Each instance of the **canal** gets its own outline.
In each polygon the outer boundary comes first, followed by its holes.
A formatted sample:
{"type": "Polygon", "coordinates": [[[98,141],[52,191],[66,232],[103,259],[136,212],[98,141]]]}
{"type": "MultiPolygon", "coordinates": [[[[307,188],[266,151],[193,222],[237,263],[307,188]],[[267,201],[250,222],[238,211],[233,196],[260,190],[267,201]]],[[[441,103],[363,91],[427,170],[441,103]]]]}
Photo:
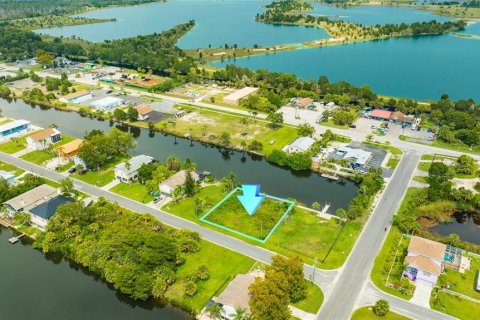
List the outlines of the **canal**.
{"type": "Polygon", "coordinates": [[[17,244],[11,245],[7,240],[13,235],[12,231],[0,226],[0,270],[1,280],[0,319],[13,320],[33,319],[38,320],[65,319],[73,320],[96,319],[108,320],[137,319],[147,320],[159,319],[180,320],[193,319],[190,315],[177,308],[167,305],[162,305],[152,300],[144,302],[136,302],[117,292],[103,281],[83,268],[55,256],[44,254],[40,251],[33,249],[31,239],[23,238],[17,244]]]}
{"type": "MultiPolygon", "coordinates": [[[[158,133],[153,136],[146,130],[135,128],[130,128],[137,142],[137,147],[132,154],[147,154],[162,162],[166,160],[168,156],[175,154],[183,160],[188,158],[196,164],[199,171],[208,170],[215,176],[220,178],[231,172],[235,173],[240,183],[249,183],[260,184],[263,192],[286,198],[294,198],[303,203],[309,205],[316,201],[322,204],[328,203],[332,206],[328,213],[334,214],[337,209],[346,208],[351,200],[356,195],[357,187],[352,181],[332,182],[311,171],[293,171],[270,164],[263,158],[205,144],[158,133]]],[[[52,124],[56,124],[61,132],[67,135],[83,138],[85,132],[94,129],[100,129],[106,132],[110,129],[110,122],[82,117],[77,113],[60,111],[53,108],[49,109],[31,106],[20,100],[9,103],[5,100],[0,100],[0,106],[5,116],[17,119],[26,119],[39,126],[46,127],[52,124]]]]}

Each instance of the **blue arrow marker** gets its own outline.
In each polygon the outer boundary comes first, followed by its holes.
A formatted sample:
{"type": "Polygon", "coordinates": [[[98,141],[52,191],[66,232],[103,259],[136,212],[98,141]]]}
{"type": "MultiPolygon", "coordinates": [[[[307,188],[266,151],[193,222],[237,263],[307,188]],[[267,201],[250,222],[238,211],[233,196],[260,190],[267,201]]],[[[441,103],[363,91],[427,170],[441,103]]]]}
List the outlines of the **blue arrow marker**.
{"type": "Polygon", "coordinates": [[[260,185],[242,185],[243,195],[237,195],[238,198],[247,212],[251,217],[255,213],[257,209],[264,199],[265,197],[264,195],[260,195],[260,185]]]}

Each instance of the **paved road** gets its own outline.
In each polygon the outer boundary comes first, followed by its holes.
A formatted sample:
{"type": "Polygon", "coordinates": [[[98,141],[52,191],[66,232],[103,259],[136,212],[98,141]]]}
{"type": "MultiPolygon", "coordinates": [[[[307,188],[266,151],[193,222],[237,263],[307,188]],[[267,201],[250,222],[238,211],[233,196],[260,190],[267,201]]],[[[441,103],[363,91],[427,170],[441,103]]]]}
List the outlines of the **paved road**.
{"type": "MultiPolygon", "coordinates": [[[[190,221],[138,202],[113,193],[76,179],[71,179],[74,180],[75,188],[85,193],[95,197],[103,197],[108,200],[117,203],[121,206],[132,211],[140,213],[150,213],[160,221],[175,228],[186,229],[198,232],[203,239],[266,263],[270,263],[272,256],[277,254],[260,247],[255,246],[211,229],[204,227],[190,221]]],[[[4,153],[0,151],[0,161],[12,164],[18,167],[57,182],[66,178],[61,174],[4,153]]],[[[338,270],[320,270],[316,269],[314,280],[321,287],[324,292],[330,292],[338,274],[338,270]]],[[[305,265],[304,269],[306,278],[313,279],[313,267],[305,265]]]]}
{"type": "Polygon", "coordinates": [[[406,152],[386,189],[372,214],[342,270],[332,291],[319,312],[318,319],[333,319],[337,320],[349,319],[355,304],[370,276],[370,271],[373,265],[374,259],[381,248],[387,234],[383,229],[391,224],[391,220],[397,209],[412,177],[415,171],[419,158],[418,154],[411,152],[406,152]]]}

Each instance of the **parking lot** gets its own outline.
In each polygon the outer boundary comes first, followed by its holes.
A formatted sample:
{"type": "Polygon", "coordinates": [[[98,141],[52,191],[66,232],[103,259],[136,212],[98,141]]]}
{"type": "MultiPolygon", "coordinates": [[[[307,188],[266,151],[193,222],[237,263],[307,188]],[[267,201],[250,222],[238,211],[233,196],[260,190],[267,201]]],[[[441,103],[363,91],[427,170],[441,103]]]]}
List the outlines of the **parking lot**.
{"type": "MultiPolygon", "coordinates": [[[[388,129],[384,131],[385,133],[385,137],[397,137],[401,135],[421,140],[425,142],[430,142],[433,138],[433,133],[429,132],[424,129],[419,130],[421,131],[413,130],[410,128],[404,128],[399,124],[388,122],[388,129]]],[[[366,135],[378,133],[378,130],[373,128],[375,127],[378,128],[385,122],[377,120],[365,118],[358,118],[354,124],[356,128],[351,128],[350,130],[366,135]]]]}

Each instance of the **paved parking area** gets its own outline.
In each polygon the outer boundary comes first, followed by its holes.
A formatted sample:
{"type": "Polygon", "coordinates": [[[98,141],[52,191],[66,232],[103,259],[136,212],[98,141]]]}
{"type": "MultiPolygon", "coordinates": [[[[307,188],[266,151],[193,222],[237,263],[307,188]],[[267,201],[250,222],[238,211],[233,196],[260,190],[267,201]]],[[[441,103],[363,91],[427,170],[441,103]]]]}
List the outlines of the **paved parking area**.
{"type": "MultiPolygon", "coordinates": [[[[428,130],[423,129],[419,131],[408,128],[404,128],[399,124],[389,123],[388,127],[389,129],[385,131],[385,137],[397,137],[401,135],[407,136],[415,139],[419,139],[425,142],[432,141],[428,139],[433,139],[433,133],[426,131],[428,130]]],[[[356,122],[355,121],[356,128],[350,130],[367,135],[374,134],[375,129],[372,129],[372,125],[378,127],[385,122],[372,119],[364,118],[358,118],[356,122]]]]}

